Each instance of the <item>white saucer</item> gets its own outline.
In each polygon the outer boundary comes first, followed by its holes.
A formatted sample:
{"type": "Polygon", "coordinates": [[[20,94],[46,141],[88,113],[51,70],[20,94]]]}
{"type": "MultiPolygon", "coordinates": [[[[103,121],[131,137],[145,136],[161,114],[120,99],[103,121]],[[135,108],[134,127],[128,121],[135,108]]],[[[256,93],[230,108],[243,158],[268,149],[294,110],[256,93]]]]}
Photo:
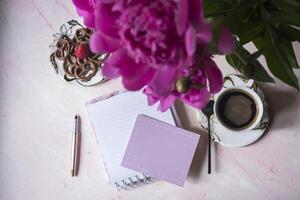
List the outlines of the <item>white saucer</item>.
{"type": "MultiPolygon", "coordinates": [[[[261,123],[259,127],[252,130],[244,131],[240,131],[236,132],[225,127],[220,123],[214,115],[211,116],[211,131],[212,139],[216,142],[224,146],[231,147],[241,147],[246,146],[254,142],[260,138],[268,128],[270,121],[268,110],[268,104],[265,98],[263,91],[256,87],[255,83],[251,89],[255,91],[259,96],[262,100],[264,107],[264,112],[261,123]]],[[[242,76],[234,75],[229,75],[224,78],[223,90],[235,86],[239,86],[246,85],[246,81],[244,80],[242,76]]],[[[200,122],[203,128],[207,129],[207,119],[205,115],[201,111],[197,111],[197,118],[200,122]]]]}

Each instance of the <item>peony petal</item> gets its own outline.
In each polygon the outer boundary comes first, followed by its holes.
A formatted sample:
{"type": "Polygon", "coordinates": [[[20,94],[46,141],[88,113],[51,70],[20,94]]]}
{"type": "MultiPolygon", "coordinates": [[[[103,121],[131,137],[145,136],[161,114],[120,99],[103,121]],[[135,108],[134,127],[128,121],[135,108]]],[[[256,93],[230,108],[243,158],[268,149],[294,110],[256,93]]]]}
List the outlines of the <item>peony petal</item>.
{"type": "Polygon", "coordinates": [[[95,14],[94,16],[93,12],[89,12],[84,10],[82,10],[78,8],[77,7],[76,11],[78,15],[83,17],[84,23],[84,25],[90,28],[95,28],[95,14]]]}
{"type": "Polygon", "coordinates": [[[177,23],[176,24],[177,31],[179,35],[183,35],[187,27],[188,19],[188,0],[179,0],[178,5],[177,23]]]}
{"type": "Polygon", "coordinates": [[[113,4],[108,4],[98,3],[96,4],[95,13],[96,17],[95,22],[97,30],[99,30],[103,33],[110,36],[118,39],[119,38],[118,31],[118,26],[116,22],[120,15],[120,12],[116,12],[112,11],[112,8],[113,4]]]}
{"type": "Polygon", "coordinates": [[[169,96],[160,101],[160,103],[158,109],[159,111],[164,112],[168,110],[174,103],[176,99],[177,98],[173,95],[169,95],[169,96]]]}
{"type": "Polygon", "coordinates": [[[195,30],[192,25],[189,25],[189,26],[185,34],[185,46],[187,53],[187,54],[189,57],[193,56],[194,52],[195,54],[196,46],[196,34],[195,30]]]}
{"type": "Polygon", "coordinates": [[[76,11],[79,16],[83,16],[86,15],[87,11],[82,10],[78,8],[76,8],[76,11]]]}
{"type": "Polygon", "coordinates": [[[123,86],[128,90],[133,91],[137,91],[143,88],[146,84],[145,82],[144,82],[140,79],[122,79],[123,86]]]}
{"type": "Polygon", "coordinates": [[[117,68],[112,64],[111,63],[109,60],[111,59],[109,57],[107,61],[108,62],[105,62],[103,67],[102,67],[101,71],[104,76],[109,79],[113,79],[119,77],[119,69],[117,68]]]}
{"type": "Polygon", "coordinates": [[[211,58],[207,57],[204,62],[203,67],[207,78],[209,83],[209,89],[210,93],[216,93],[220,91],[223,85],[223,77],[222,73],[219,69],[216,64],[211,58]]]}
{"type": "Polygon", "coordinates": [[[204,22],[203,9],[203,4],[202,0],[190,0],[189,3],[189,20],[193,25],[197,29],[202,26],[204,22]]]}
{"type": "Polygon", "coordinates": [[[147,97],[148,105],[151,106],[158,102],[158,97],[156,97],[150,87],[146,87],[143,91],[144,94],[148,96],[147,97]]]}
{"type": "Polygon", "coordinates": [[[99,31],[96,31],[92,36],[90,40],[90,47],[91,51],[95,53],[102,52],[113,52],[120,48],[121,46],[121,41],[118,39],[113,38],[99,31]]]}
{"type": "Polygon", "coordinates": [[[200,91],[196,89],[191,89],[189,93],[180,97],[180,100],[185,103],[199,109],[201,109],[209,102],[210,98],[210,94],[206,88],[205,88],[201,90],[200,91]]]}
{"type": "Polygon", "coordinates": [[[143,75],[148,68],[149,67],[141,63],[137,63],[132,59],[129,57],[128,56],[126,52],[124,52],[122,57],[120,59],[119,67],[120,71],[120,75],[125,78],[128,79],[134,79],[143,75]]]}
{"type": "Polygon", "coordinates": [[[115,78],[119,76],[122,76],[122,81],[125,88],[129,90],[138,90],[145,86],[153,77],[154,73],[154,69],[152,69],[146,65],[145,65],[141,63],[135,63],[135,61],[129,57],[125,49],[121,49],[111,54],[104,64],[102,71],[104,76],[108,78],[115,78]]]}
{"type": "Polygon", "coordinates": [[[106,4],[110,3],[114,3],[119,0],[97,0],[100,1],[102,3],[106,4]]]}
{"type": "Polygon", "coordinates": [[[114,4],[113,8],[111,9],[114,11],[121,11],[122,10],[124,6],[124,2],[122,1],[116,1],[114,4]]]}
{"type": "Polygon", "coordinates": [[[227,28],[223,27],[220,32],[218,40],[218,44],[217,44],[219,52],[222,54],[229,54],[233,51],[234,47],[234,38],[232,34],[227,28]]]}
{"type": "Polygon", "coordinates": [[[205,23],[197,33],[197,39],[199,43],[204,44],[205,44],[205,45],[209,43],[212,37],[212,25],[209,23],[205,23]]]}
{"type": "Polygon", "coordinates": [[[86,11],[93,11],[93,5],[92,5],[90,0],[72,0],[73,3],[78,9],[86,11]]]}
{"type": "MultiPolygon", "coordinates": [[[[112,53],[109,57],[105,63],[105,65],[108,65],[113,67],[114,68],[118,69],[117,73],[125,79],[140,79],[144,78],[145,79],[149,77],[143,77],[146,75],[150,75],[149,74],[150,67],[142,63],[136,63],[133,59],[129,57],[126,50],[124,49],[119,49],[119,50],[112,53]]],[[[152,78],[153,74],[152,75],[150,78],[152,78]]]]}
{"type": "Polygon", "coordinates": [[[159,68],[155,74],[151,83],[150,84],[151,88],[153,89],[154,93],[160,96],[166,96],[168,95],[174,90],[175,86],[175,81],[178,75],[178,70],[173,65],[172,67],[168,66],[164,66],[160,68],[159,68]]]}
{"type": "Polygon", "coordinates": [[[83,16],[84,25],[90,28],[95,28],[95,16],[94,14],[90,14],[88,13],[84,15],[83,16]]]}
{"type": "Polygon", "coordinates": [[[104,66],[108,68],[104,68],[103,74],[108,77],[117,77],[118,75],[122,76],[122,81],[125,88],[132,91],[139,90],[145,86],[153,77],[154,73],[154,70],[147,66],[141,63],[135,63],[135,61],[129,57],[125,49],[121,49],[111,54],[104,66]]]}
{"type": "Polygon", "coordinates": [[[154,71],[151,69],[150,69],[140,77],[138,77],[134,79],[124,79],[123,77],[122,81],[124,86],[127,90],[136,91],[142,89],[145,85],[149,83],[149,82],[152,78],[154,74],[154,71]]]}

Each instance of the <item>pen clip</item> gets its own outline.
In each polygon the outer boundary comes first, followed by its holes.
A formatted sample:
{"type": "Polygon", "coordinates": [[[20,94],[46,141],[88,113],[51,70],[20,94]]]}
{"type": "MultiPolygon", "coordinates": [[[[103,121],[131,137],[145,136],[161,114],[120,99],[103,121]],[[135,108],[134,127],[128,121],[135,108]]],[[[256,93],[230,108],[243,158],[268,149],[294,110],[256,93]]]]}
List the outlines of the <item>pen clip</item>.
{"type": "Polygon", "coordinates": [[[78,134],[79,130],[79,119],[80,121],[79,115],[76,115],[74,119],[74,126],[73,130],[74,132],[72,133],[77,134],[78,134]]]}

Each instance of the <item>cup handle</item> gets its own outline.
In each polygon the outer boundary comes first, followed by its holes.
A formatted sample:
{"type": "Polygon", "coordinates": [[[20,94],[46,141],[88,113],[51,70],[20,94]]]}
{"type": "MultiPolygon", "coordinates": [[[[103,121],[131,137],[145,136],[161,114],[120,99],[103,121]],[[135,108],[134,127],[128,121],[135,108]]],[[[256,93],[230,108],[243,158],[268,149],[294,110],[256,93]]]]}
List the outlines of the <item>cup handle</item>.
{"type": "Polygon", "coordinates": [[[253,79],[249,79],[247,83],[246,82],[246,87],[250,88],[251,89],[252,88],[254,84],[254,80],[253,79]]]}

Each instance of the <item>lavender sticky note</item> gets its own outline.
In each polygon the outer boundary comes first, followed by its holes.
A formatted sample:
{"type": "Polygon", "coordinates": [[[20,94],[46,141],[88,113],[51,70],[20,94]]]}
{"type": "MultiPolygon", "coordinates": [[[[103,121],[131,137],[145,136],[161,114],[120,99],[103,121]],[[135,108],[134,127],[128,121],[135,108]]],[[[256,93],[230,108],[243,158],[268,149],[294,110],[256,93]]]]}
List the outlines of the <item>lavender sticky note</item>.
{"type": "Polygon", "coordinates": [[[187,176],[200,136],[194,133],[182,129],[143,115],[138,115],[132,134],[130,139],[121,165],[132,170],[138,171],[160,180],[164,180],[171,183],[181,186],[183,186],[187,176]]]}

